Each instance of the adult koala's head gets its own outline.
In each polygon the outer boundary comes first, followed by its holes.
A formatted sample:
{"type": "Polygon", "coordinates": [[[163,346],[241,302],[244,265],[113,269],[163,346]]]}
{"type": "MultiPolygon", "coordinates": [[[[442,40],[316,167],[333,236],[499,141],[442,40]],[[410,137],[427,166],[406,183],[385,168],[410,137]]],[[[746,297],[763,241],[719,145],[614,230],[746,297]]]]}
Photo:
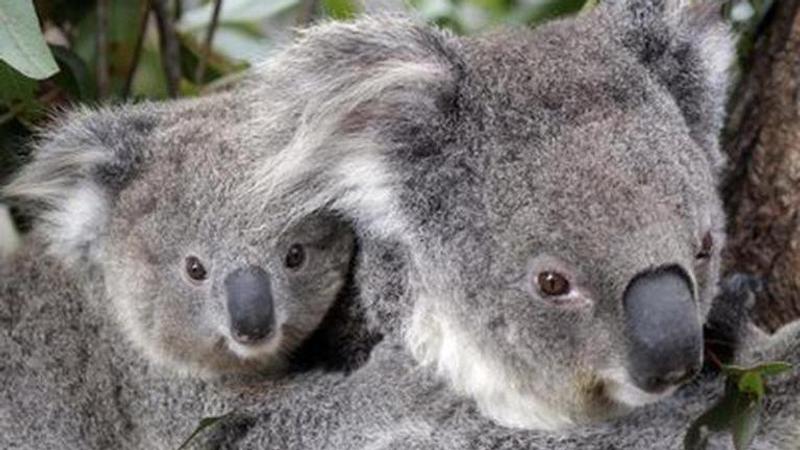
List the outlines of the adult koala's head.
{"type": "Polygon", "coordinates": [[[128,336],[149,357],[186,373],[209,374],[270,370],[281,366],[285,356],[318,325],[342,286],[352,253],[353,239],[347,225],[330,215],[313,215],[287,225],[276,202],[247,194],[253,162],[266,155],[248,140],[244,124],[250,116],[245,104],[233,92],[203,99],[159,104],[145,104],[70,113],[42,137],[33,155],[33,160],[3,192],[31,209],[38,219],[33,230],[49,243],[50,252],[74,266],[86,265],[102,273],[108,306],[128,336]]]}
{"type": "MultiPolygon", "coordinates": [[[[713,3],[685,7],[664,1],[607,1],[588,14],[529,30],[513,30],[475,38],[459,38],[402,20],[371,19],[316,28],[264,70],[266,80],[281,80],[303,94],[306,106],[282,160],[262,170],[266,192],[292,192],[296,215],[328,203],[356,218],[358,226],[396,238],[407,247],[414,304],[405,339],[418,360],[435,367],[461,391],[475,398],[484,412],[505,425],[549,429],[607,417],[665,396],[699,369],[702,355],[701,330],[717,280],[724,225],[715,179],[722,161],[717,145],[733,45],[713,3]]],[[[272,90],[281,82],[271,81],[263,89],[272,90]]]]}

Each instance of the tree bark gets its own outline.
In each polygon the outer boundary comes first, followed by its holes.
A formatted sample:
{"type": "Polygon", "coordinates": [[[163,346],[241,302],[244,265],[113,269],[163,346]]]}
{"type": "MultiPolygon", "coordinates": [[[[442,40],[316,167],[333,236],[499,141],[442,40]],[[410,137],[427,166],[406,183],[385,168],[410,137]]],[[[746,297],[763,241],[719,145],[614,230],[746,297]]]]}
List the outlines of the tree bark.
{"type": "Polygon", "coordinates": [[[727,270],[748,272],[763,277],[765,288],[757,297],[754,315],[760,325],[773,329],[800,316],[800,0],[778,0],[762,25],[763,29],[747,64],[750,69],[744,76],[733,98],[728,126],[730,136],[725,145],[733,169],[729,174],[724,190],[729,216],[729,238],[725,261],[727,270]]]}

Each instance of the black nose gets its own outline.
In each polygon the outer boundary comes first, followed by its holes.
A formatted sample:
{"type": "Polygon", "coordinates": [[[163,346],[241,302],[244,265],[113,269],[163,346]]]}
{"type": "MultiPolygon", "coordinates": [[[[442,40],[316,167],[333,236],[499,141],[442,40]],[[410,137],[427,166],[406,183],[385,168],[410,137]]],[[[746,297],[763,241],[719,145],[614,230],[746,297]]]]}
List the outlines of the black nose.
{"type": "Polygon", "coordinates": [[[629,349],[628,370],[635,384],[647,392],[657,392],[690,379],[699,371],[702,359],[702,329],[693,297],[688,276],[678,266],[641,273],[628,284],[624,296],[624,303],[629,349]]]}
{"type": "Polygon", "coordinates": [[[233,339],[243,344],[252,344],[266,337],[272,330],[275,321],[271,286],[269,275],[262,269],[256,266],[249,266],[230,273],[226,278],[224,283],[227,296],[228,311],[230,316],[233,339]]]}

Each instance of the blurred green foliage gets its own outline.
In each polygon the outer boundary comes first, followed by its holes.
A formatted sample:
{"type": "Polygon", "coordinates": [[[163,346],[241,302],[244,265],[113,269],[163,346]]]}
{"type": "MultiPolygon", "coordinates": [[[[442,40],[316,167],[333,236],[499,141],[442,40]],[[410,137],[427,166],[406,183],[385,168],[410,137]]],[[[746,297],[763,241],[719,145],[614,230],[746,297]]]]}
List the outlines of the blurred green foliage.
{"type": "Polygon", "coordinates": [[[534,25],[556,17],[580,11],[588,3],[593,4],[593,0],[410,0],[411,5],[417,9],[426,19],[442,26],[448,27],[460,33],[469,33],[506,23],[534,25]]]}
{"type": "MultiPolygon", "coordinates": [[[[130,98],[166,98],[169,91],[165,63],[161,56],[160,40],[163,33],[154,19],[154,3],[165,4],[168,21],[174,25],[178,51],[178,61],[167,60],[166,65],[175,65],[182,75],[176,88],[180,95],[196,95],[232,77],[271,52],[279,41],[288,39],[290,27],[305,25],[321,18],[345,20],[359,14],[368,0],[222,0],[210,51],[205,53],[204,43],[211,24],[215,0],[16,0],[0,4],[0,17],[7,17],[0,28],[0,179],[11,169],[20,150],[17,144],[24,141],[31,129],[47,116],[46,111],[63,104],[114,101],[130,98]],[[194,78],[201,60],[205,60],[202,81],[194,78]],[[106,31],[99,33],[102,22],[106,31]]],[[[599,0],[382,0],[387,4],[415,9],[424,19],[461,33],[471,33],[506,23],[534,25],[555,17],[576,13],[595,4],[599,0]]],[[[724,3],[725,12],[746,37],[742,48],[749,52],[752,39],[773,0],[731,0],[724,3]]]]}
{"type": "MultiPolygon", "coordinates": [[[[544,21],[590,8],[600,0],[0,0],[0,183],[25,159],[29,139],[36,127],[44,124],[52,110],[75,103],[103,103],[144,98],[163,99],[171,92],[184,96],[198,95],[236,78],[250,65],[264,58],[282,42],[291,39],[291,29],[322,19],[348,20],[366,9],[378,13],[385,6],[393,10],[413,9],[421,18],[460,33],[473,33],[503,24],[522,24],[534,26],[544,21]],[[173,56],[163,57],[161,41],[165,35],[171,37],[173,56]],[[221,2],[218,19],[212,27],[212,17],[217,2],[221,2]],[[205,43],[212,28],[213,39],[207,53],[205,43]],[[158,25],[166,21],[171,24],[172,34],[158,25]],[[160,8],[164,20],[156,21],[156,12],[160,8]],[[203,79],[196,79],[200,71],[203,79]]],[[[743,36],[741,47],[742,61],[751,50],[754,39],[774,0],[719,0],[724,12],[743,36]]]]}

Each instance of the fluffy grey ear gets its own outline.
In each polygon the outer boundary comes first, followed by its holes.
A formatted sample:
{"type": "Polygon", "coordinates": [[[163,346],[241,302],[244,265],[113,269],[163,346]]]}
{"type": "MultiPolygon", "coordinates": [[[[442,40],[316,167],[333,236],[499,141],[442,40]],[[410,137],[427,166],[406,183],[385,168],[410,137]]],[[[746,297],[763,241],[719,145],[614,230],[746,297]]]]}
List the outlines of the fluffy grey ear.
{"type": "Polygon", "coordinates": [[[397,196],[390,191],[400,183],[388,161],[409,148],[424,149],[427,132],[445,117],[455,97],[459,68],[457,58],[448,50],[450,35],[406,19],[382,17],[362,19],[352,23],[332,23],[312,28],[295,44],[262,68],[255,86],[269,102],[262,102],[270,109],[264,113],[273,129],[285,117],[291,117],[291,134],[277,155],[268,161],[258,175],[259,187],[270,192],[270,198],[283,197],[291,214],[298,217],[318,208],[329,206],[350,211],[363,222],[381,221],[380,229],[388,232],[399,223],[390,217],[396,209],[390,204],[397,196]]]}
{"type": "Polygon", "coordinates": [[[723,159],[718,150],[718,135],[722,127],[726,102],[735,54],[735,40],[723,18],[721,3],[713,0],[616,0],[610,5],[623,27],[619,36],[624,46],[633,51],[640,61],[648,67],[671,93],[682,110],[694,138],[708,153],[714,165],[719,166],[723,159]]]}
{"type": "Polygon", "coordinates": [[[115,195],[132,177],[142,158],[143,147],[141,141],[154,122],[152,116],[147,114],[127,114],[121,109],[96,111],[81,109],[65,114],[39,136],[34,145],[31,159],[0,193],[9,202],[33,217],[35,232],[46,241],[52,254],[69,263],[89,260],[102,241],[110,203],[115,195]]]}

